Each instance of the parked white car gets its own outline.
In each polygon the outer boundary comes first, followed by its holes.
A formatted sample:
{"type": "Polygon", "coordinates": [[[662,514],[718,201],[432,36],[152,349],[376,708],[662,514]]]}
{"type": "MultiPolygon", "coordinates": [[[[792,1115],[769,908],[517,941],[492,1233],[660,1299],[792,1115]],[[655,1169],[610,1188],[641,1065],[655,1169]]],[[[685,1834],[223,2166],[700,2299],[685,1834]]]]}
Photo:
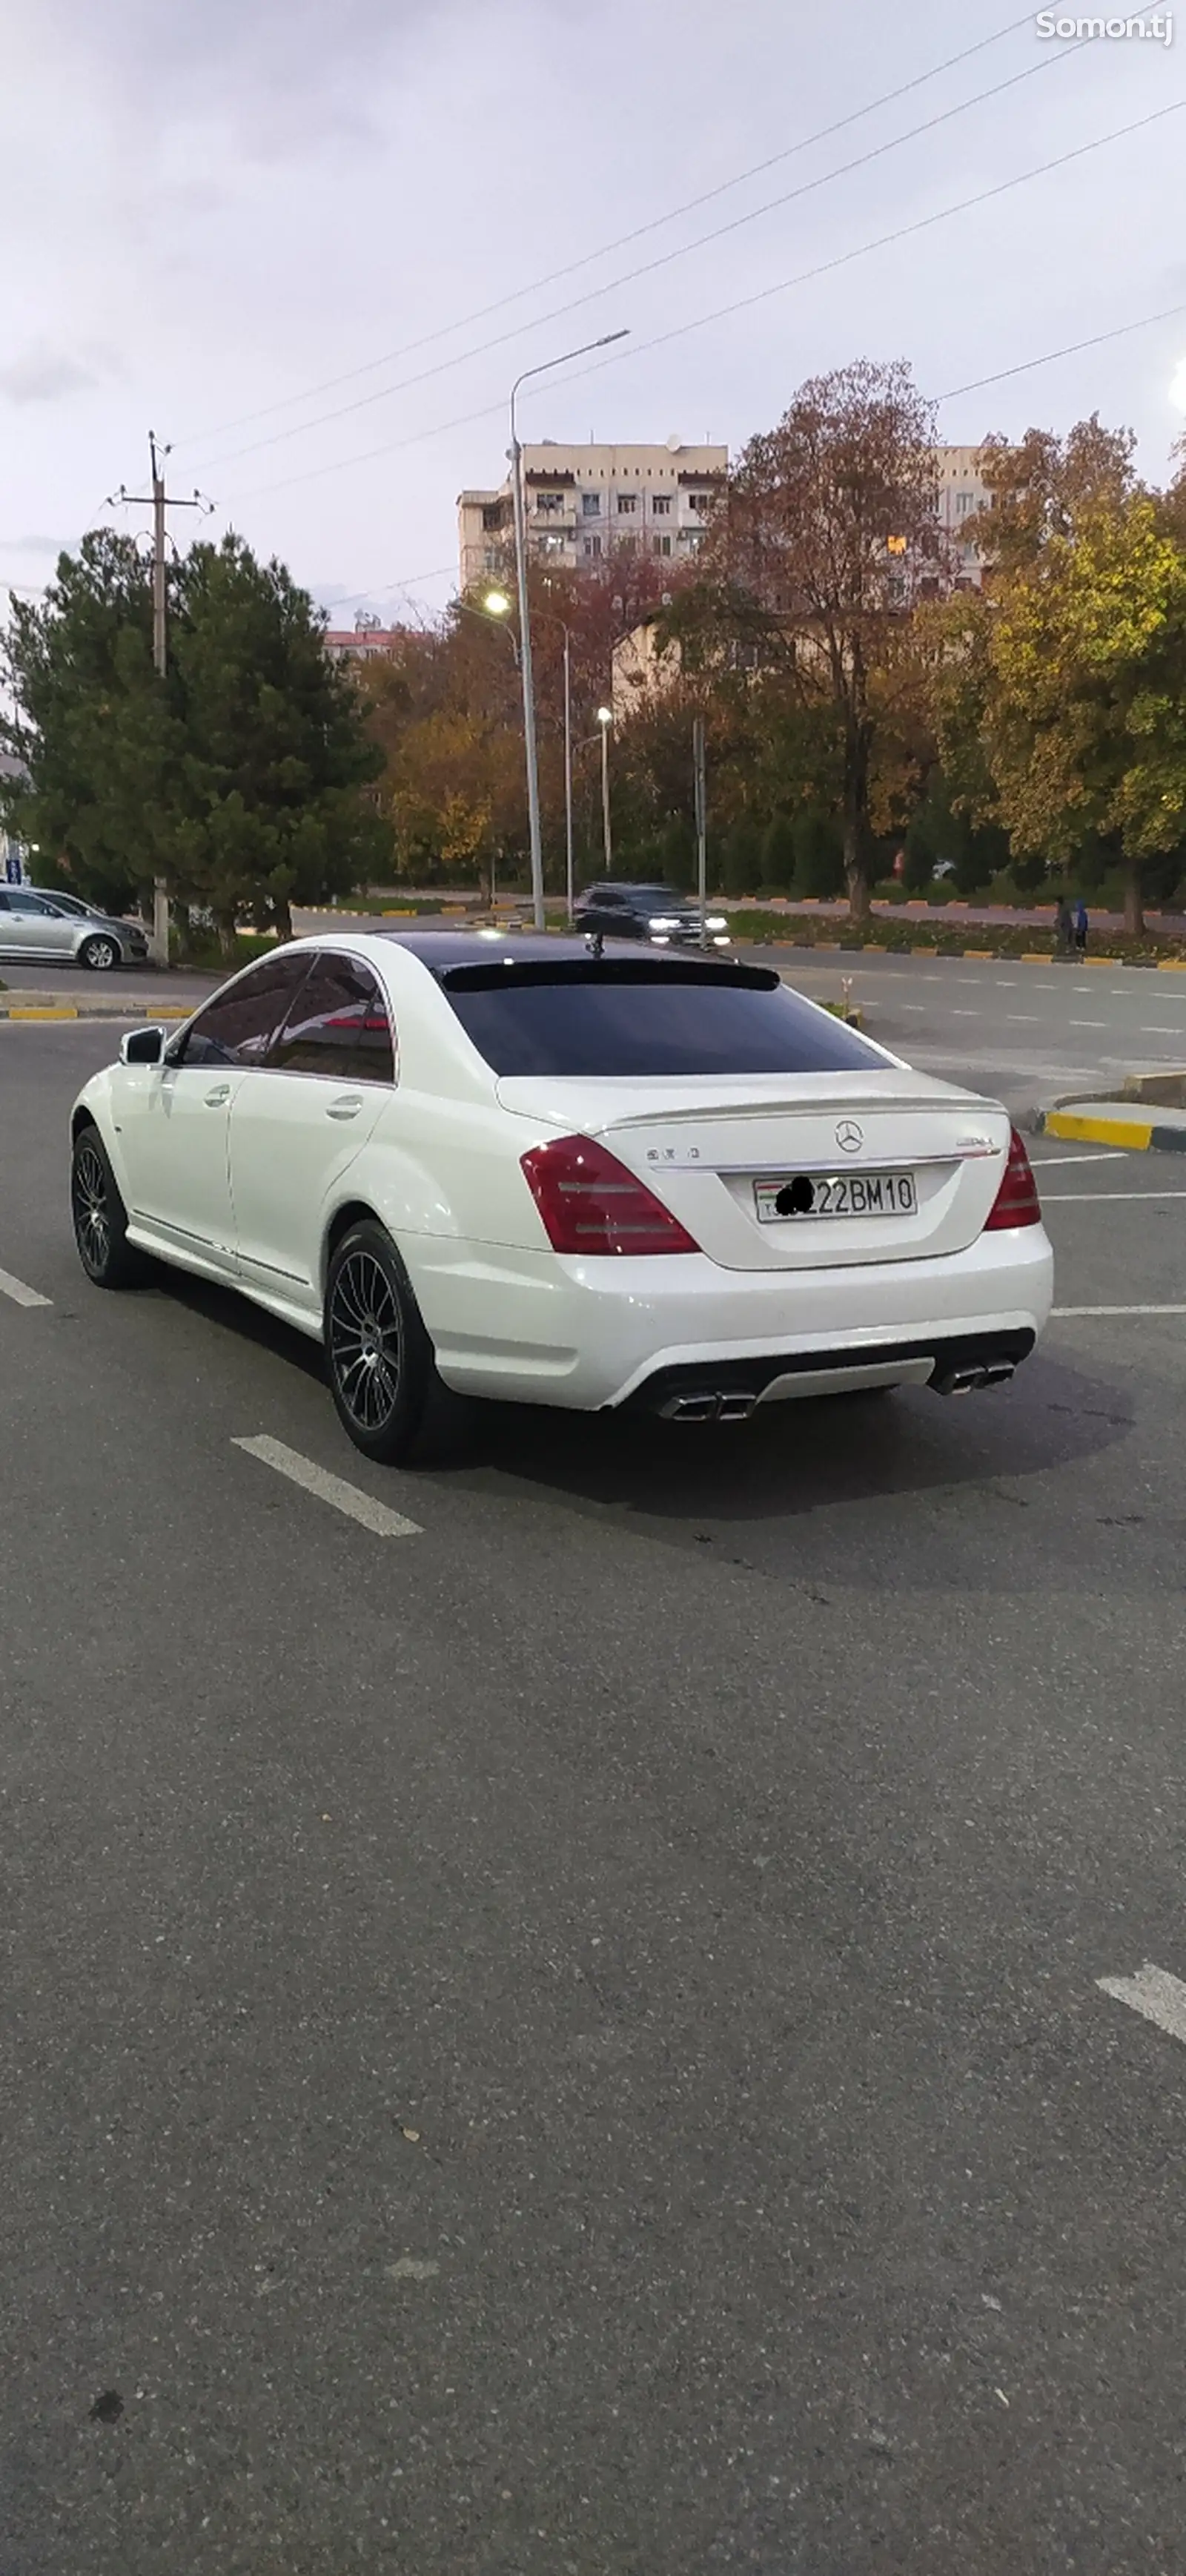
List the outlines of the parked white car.
{"type": "Polygon", "coordinates": [[[78,1248],[90,1279],[107,1288],[128,1283],[146,1253],[231,1286],[324,1344],[334,1401],[351,1439],[375,1460],[423,1455],[447,1393],[591,1410],[632,1407],[679,1420],[737,1419],[784,1397],[919,1383],[949,1394],[1004,1382],[1032,1349],[1051,1305],[1052,1258],[1025,1149],[1004,1108],[922,1075],[785,986],[775,971],[717,958],[513,935],[398,932],[302,939],[237,975],[175,1034],[145,1026],[123,1037],[120,1060],[88,1081],[73,1111],[72,1207],[78,1248]]]}

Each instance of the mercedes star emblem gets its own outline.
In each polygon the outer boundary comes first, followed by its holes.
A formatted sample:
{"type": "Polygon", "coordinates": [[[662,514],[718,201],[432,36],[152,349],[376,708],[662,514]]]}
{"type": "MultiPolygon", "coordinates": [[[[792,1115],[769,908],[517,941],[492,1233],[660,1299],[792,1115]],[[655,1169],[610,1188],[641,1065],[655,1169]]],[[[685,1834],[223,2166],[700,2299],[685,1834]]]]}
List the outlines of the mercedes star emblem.
{"type": "Polygon", "coordinates": [[[863,1130],[858,1123],[850,1119],[845,1119],[838,1124],[835,1132],[837,1145],[846,1153],[856,1153],[860,1151],[864,1142],[863,1130]]]}

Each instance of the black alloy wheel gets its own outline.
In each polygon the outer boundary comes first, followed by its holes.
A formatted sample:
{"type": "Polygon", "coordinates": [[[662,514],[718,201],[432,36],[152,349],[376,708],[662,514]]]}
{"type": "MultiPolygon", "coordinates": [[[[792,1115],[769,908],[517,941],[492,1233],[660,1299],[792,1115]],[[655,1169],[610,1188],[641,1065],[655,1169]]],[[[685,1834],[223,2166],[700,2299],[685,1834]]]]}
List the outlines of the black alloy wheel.
{"type": "Polygon", "coordinates": [[[411,1463],[440,1449],[465,1410],[438,1378],[432,1346],[396,1248],[379,1222],[368,1218],[351,1227],[334,1250],[329,1266],[324,1309],[324,1344],[331,1391],[338,1414],[353,1444],[376,1463],[411,1463]]]}
{"type": "Polygon", "coordinates": [[[134,1284],[143,1270],[139,1254],[127,1241],[127,1216],[102,1139],[93,1124],[82,1127],[74,1145],[71,1168],[71,1210],[77,1248],[86,1274],[93,1284],[106,1289],[120,1289],[134,1284]]]}

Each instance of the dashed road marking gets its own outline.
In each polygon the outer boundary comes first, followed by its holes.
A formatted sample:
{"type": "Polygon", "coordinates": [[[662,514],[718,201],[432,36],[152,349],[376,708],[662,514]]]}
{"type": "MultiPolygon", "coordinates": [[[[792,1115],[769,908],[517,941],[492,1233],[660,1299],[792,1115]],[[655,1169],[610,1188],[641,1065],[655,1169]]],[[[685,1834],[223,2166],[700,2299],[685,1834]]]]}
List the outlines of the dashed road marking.
{"type": "Polygon", "coordinates": [[[1103,1977],[1096,1981],[1099,1989],[1127,2006],[1177,2040],[1186,2043],[1186,1984],[1170,1973],[1147,1961],[1132,1977],[1103,1977]]]}
{"type": "Polygon", "coordinates": [[[1136,1304],[1132,1305],[1106,1305],[1051,1308],[1051,1319],[1082,1318],[1111,1318],[1177,1316],[1186,1315],[1186,1304],[1136,1304]]]}
{"type": "Polygon", "coordinates": [[[317,1498],[329,1504],[379,1536],[394,1537],[422,1534],[421,1526],[328,1471],[276,1439],[263,1435],[234,1439],[232,1444],[269,1466],[317,1498]]]}
{"type": "Polygon", "coordinates": [[[1035,1167],[1048,1168],[1058,1165],[1076,1165],[1125,1159],[1123,1148],[1105,1148],[1097,1151],[1080,1152],[1072,1155],[1044,1155],[1040,1153],[1030,1154],[1035,1167]]]}
{"type": "Polygon", "coordinates": [[[16,1304],[25,1308],[50,1307],[52,1301],[4,1270],[0,1270],[0,1291],[16,1304]]]}
{"type": "Polygon", "coordinates": [[[1186,1198],[1186,1190],[1122,1191],[1108,1191],[1100,1193],[1068,1193],[1057,1191],[1044,1195],[1043,1206],[1054,1204],[1100,1204],[1146,1200],[1157,1201],[1186,1198]]]}

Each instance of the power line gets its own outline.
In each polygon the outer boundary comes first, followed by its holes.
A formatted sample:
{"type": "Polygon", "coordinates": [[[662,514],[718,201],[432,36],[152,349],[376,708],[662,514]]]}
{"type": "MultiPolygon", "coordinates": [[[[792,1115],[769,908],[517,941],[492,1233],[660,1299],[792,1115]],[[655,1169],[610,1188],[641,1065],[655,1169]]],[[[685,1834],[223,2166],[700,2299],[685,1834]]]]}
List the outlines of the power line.
{"type": "Polygon", "coordinates": [[[417,584],[428,582],[454,570],[455,564],[451,563],[409,576],[395,579],[383,585],[371,585],[357,593],[345,595],[328,604],[326,613],[332,617],[339,608],[348,607],[362,600],[386,597],[393,593],[411,593],[417,584]]]}
{"type": "Polygon", "coordinates": [[[947,391],[933,398],[938,402],[944,402],[1033,370],[1069,355],[1078,353],[1186,313],[1186,303],[1179,304],[1058,349],[947,391]]]}
{"type": "MultiPolygon", "coordinates": [[[[222,436],[345,385],[485,319],[645,237],[752,180],[902,98],[1034,22],[1030,12],[862,106],[743,171],[624,234],[453,322],[389,351],[359,367],[318,383],[299,394],[286,397],[175,444],[205,446],[222,436]]],[[[1078,51],[1077,44],[1061,51],[1078,51]]]]}
{"type": "MultiPolygon", "coordinates": [[[[1181,99],[953,204],[924,216],[805,270],[644,341],[632,341],[631,351],[600,359],[553,380],[557,387],[583,379],[586,375],[661,346],[847,266],[877,250],[896,244],[1074,162],[1114,142],[1156,124],[1186,106],[1186,99],[1181,99]]],[[[280,491],[390,454],[480,420],[502,416],[505,406],[500,401],[361,453],[231,497],[239,501],[264,493],[280,491]]]]}
{"type": "Polygon", "coordinates": [[[414,374],[303,421],[275,431],[217,460],[221,467],[386,400],[505,345],[529,330],[536,330],[683,259],[764,217],[864,168],[978,106],[1001,95],[1064,61],[1087,42],[1086,38],[1053,54],[1047,53],[1020,72],[928,118],[916,126],[803,183],[793,189],[566,302],[414,374]]]}

